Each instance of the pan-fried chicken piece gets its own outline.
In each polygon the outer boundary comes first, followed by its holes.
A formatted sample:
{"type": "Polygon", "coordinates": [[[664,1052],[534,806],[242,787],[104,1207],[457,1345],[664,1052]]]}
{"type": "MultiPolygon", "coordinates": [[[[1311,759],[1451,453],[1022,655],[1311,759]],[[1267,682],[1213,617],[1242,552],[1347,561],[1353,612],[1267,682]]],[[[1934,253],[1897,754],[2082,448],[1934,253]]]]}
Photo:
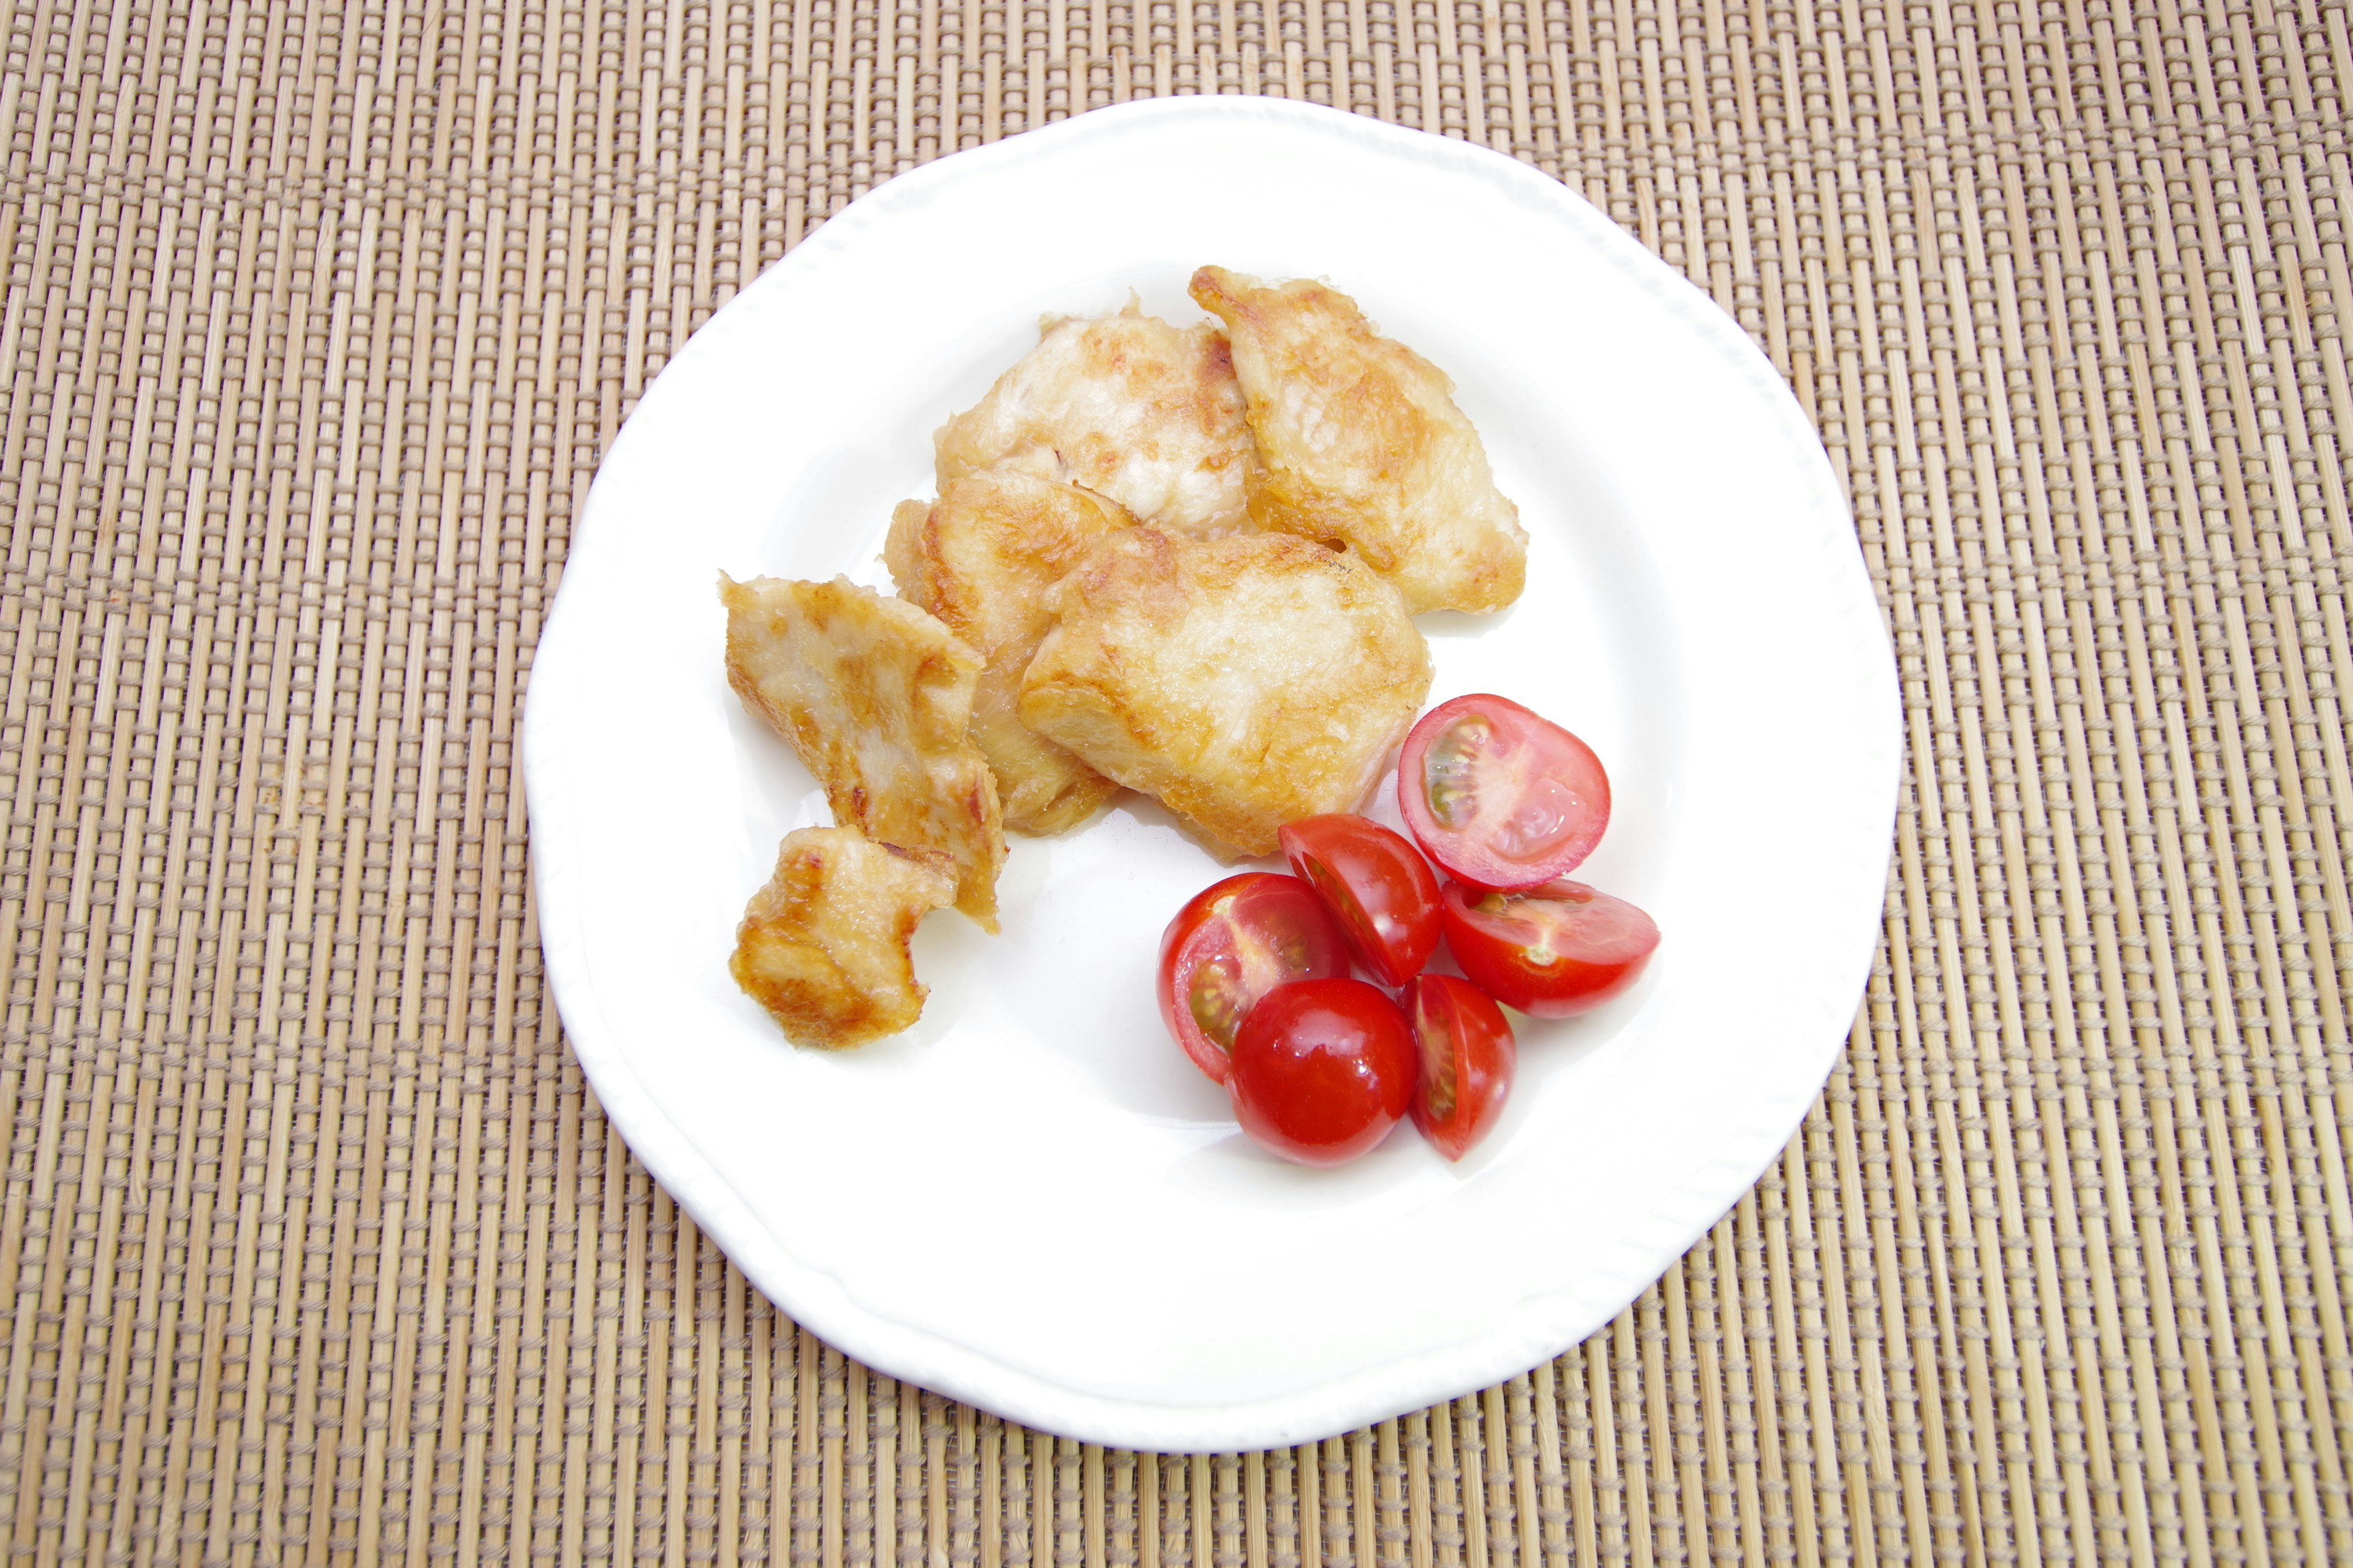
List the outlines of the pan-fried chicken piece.
{"type": "Polygon", "coordinates": [[[746,905],[729,972],[742,989],[768,1011],[796,1044],[830,1049],[851,1047],[905,1029],[917,1020],[927,991],[914,978],[909,941],[923,914],[954,902],[956,887],[954,865],[944,854],[878,846],[851,827],[794,830],[782,840],[774,874],[746,905]]]}
{"type": "Polygon", "coordinates": [[[1105,534],[1134,522],[1124,508],[1090,491],[1019,470],[995,469],[948,481],[936,502],[907,501],[896,510],[884,556],[902,596],[933,615],[977,651],[985,661],[974,699],[970,733],[993,770],[1006,827],[1030,834],[1055,834],[1083,820],[1120,786],[1021,722],[1016,711],[1022,675],[1053,620],[1046,595],[1105,534]]]}
{"type": "Polygon", "coordinates": [[[1377,335],[1352,299],[1312,279],[1270,286],[1216,267],[1203,267],[1191,280],[1192,298],[1225,323],[1260,458],[1251,470],[1250,515],[1260,526],[1348,547],[1398,588],[1410,614],[1442,608],[1482,612],[1510,605],[1523,590],[1527,538],[1513,503],[1497,491],[1481,438],[1451,399],[1452,383],[1443,373],[1401,344],[1377,335]]]}
{"type": "Polygon", "coordinates": [[[1119,313],[1095,318],[1047,319],[1037,347],[1002,374],[979,404],[951,419],[935,436],[937,483],[943,492],[956,479],[994,467],[1011,466],[1108,495],[1147,524],[1184,531],[1228,531],[1246,525],[1245,474],[1250,464],[1251,437],[1224,336],[1211,324],[1180,328],[1145,314],[1133,302],[1119,313]]]}
{"type": "Polygon", "coordinates": [[[1394,589],[1356,559],[1282,533],[1258,533],[1198,541],[1141,527],[1111,534],[1052,594],[1059,618],[1023,677],[1020,718],[1119,782],[1155,795],[1221,843],[1250,855],[1272,852],[1279,826],[1303,816],[1354,810],[1367,797],[1409,728],[1432,679],[1429,650],[1394,589]]]}
{"type": "Polygon", "coordinates": [[[786,738],[823,788],[837,821],[883,845],[947,853],[957,868],[956,908],[993,932],[997,929],[995,883],[1006,853],[998,804],[987,764],[966,732],[981,658],[960,639],[919,607],[839,579],[825,584],[762,577],[737,584],[722,574],[720,594],[729,612],[726,658],[729,680],[747,708],[786,738]]]}

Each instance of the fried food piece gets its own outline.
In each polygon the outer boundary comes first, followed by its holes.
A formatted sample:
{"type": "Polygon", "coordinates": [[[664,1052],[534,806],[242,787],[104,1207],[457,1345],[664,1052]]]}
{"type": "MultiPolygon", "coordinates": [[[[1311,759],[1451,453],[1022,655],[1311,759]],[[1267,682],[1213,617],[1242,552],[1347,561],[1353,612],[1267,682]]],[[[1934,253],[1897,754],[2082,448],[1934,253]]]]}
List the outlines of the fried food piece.
{"type": "Polygon", "coordinates": [[[1008,465],[1109,496],[1147,524],[1180,531],[1220,531],[1247,526],[1245,479],[1253,445],[1225,337],[1212,325],[1180,328],[1144,313],[1133,300],[1124,311],[1097,318],[1048,318],[1036,348],[1002,374],[979,404],[949,420],[935,435],[937,481],[943,494],[954,480],[986,468],[1008,465]]]}
{"type": "Polygon", "coordinates": [[[810,828],[794,830],[781,843],[774,874],[747,904],[728,967],[739,986],[770,1013],[795,1044],[829,1049],[851,1047],[905,1029],[917,1020],[927,992],[914,978],[909,942],[923,915],[955,901],[955,870],[947,855],[874,844],[852,827],[810,828]]]}
{"type": "Polygon", "coordinates": [[[1059,620],[1024,674],[1020,718],[1122,784],[1153,794],[1224,845],[1252,855],[1272,852],[1279,826],[1303,816],[1353,810],[1367,797],[1409,728],[1432,679],[1429,650],[1395,590],[1359,561],[1288,534],[1260,533],[1198,541],[1141,527],[1109,535],[1050,596],[1059,620]]]}
{"type": "Polygon", "coordinates": [[[987,763],[966,732],[981,658],[944,626],[916,606],[839,579],[825,584],[762,577],[738,584],[722,575],[721,595],[729,613],[726,659],[729,680],[747,708],[787,740],[826,793],[838,824],[857,827],[878,844],[947,853],[957,868],[956,908],[991,931],[997,931],[995,883],[1006,853],[998,803],[987,763]]]}
{"type": "Polygon", "coordinates": [[[1006,827],[1034,835],[1058,833],[1083,820],[1121,787],[1020,721],[1016,710],[1023,672],[1053,623],[1046,594],[1107,533],[1134,524],[1120,505],[1085,489],[1018,470],[995,469],[949,481],[935,504],[909,500],[896,509],[884,557],[902,596],[935,616],[978,652],[985,661],[974,699],[970,734],[993,770],[1006,827]]]}
{"type": "Polygon", "coordinates": [[[1400,590],[1409,614],[1439,609],[1492,612],[1516,600],[1524,585],[1527,539],[1513,503],[1497,491],[1481,438],[1452,401],[1451,379],[1408,347],[1377,335],[1352,299],[1312,279],[1269,286],[1216,267],[1203,267],[1191,279],[1192,299],[1225,322],[1260,458],[1251,472],[1249,514],[1261,527],[1348,547],[1400,590]]]}

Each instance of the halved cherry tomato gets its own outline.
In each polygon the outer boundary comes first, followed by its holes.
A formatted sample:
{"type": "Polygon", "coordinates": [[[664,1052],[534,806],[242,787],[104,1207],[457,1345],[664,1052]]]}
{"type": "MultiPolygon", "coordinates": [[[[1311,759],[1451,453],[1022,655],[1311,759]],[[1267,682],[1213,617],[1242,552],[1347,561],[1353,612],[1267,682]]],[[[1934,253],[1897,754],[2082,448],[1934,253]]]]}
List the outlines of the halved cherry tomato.
{"type": "Polygon", "coordinates": [[[1235,1038],[1228,1086],[1237,1121],[1254,1141],[1282,1158],[1311,1165],[1334,1165],[1354,1159],[1377,1144],[1409,1110],[1417,1079],[1416,1052],[1404,1016],[1383,991],[1353,977],[1299,981],[1273,988],[1253,1006],[1235,1038]]]}
{"type": "Polygon", "coordinates": [[[1558,1019],[1583,1012],[1625,991],[1638,977],[1661,939],[1650,916],[1632,904],[1574,881],[1561,879],[1539,888],[1514,893],[1482,891],[1451,881],[1445,884],[1443,919],[1450,946],[1464,974],[1496,1000],[1535,1016],[1558,1019]]]}
{"type": "Polygon", "coordinates": [[[1401,987],[1422,970],[1441,936],[1438,881],[1420,854],[1401,836],[1379,823],[1360,816],[1335,814],[1301,819],[1279,829],[1278,839],[1295,873],[1313,886],[1337,920],[1357,958],[1387,986],[1401,987]]]}
{"type": "Polygon", "coordinates": [[[1224,879],[1194,897],[1180,910],[1163,935],[1156,990],[1160,1010],[1169,1032],[1197,1066],[1214,1081],[1226,1082],[1235,1035],[1255,1003],[1275,986],[1293,981],[1347,974],[1346,942],[1319,899],[1304,881],[1286,875],[1252,872],[1224,879]]]}
{"type": "Polygon", "coordinates": [[[1516,1047],[1512,1028],[1493,999],[1466,980],[1441,973],[1426,973],[1417,977],[1398,998],[1419,1049],[1420,1069],[1411,1109],[1412,1120],[1429,1141],[1450,1161],[1459,1161],[1488,1133],[1501,1113],[1515,1071],[1516,1047]]]}
{"type": "Polygon", "coordinates": [[[1509,889],[1535,887],[1564,874],[1586,858],[1599,842],[1608,823],[1611,800],[1607,774],[1594,752],[1572,733],[1504,697],[1472,693],[1442,703],[1418,721],[1405,742],[1398,773],[1398,801],[1407,823],[1421,849],[1446,872],[1475,887],[1509,889]]]}

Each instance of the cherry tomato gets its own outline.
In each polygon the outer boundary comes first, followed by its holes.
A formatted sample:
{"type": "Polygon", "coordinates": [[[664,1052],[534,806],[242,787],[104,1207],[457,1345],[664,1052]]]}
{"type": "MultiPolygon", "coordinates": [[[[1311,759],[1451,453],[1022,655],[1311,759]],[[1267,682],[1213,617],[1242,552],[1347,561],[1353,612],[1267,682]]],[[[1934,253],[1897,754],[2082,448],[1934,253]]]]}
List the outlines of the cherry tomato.
{"type": "Polygon", "coordinates": [[[1249,1013],[1235,1039],[1228,1084],[1236,1119],[1255,1142],[1286,1159],[1311,1165],[1337,1165],[1376,1146],[1409,1108],[1417,1078],[1416,1051],[1404,1016],[1387,994],[1366,982],[1343,977],[1293,982],[1270,990],[1249,1013]]]}
{"type": "Polygon", "coordinates": [[[1559,1018],[1583,1012],[1625,991],[1637,979],[1661,938],[1650,916],[1632,904],[1574,881],[1562,879],[1517,893],[1489,892],[1450,881],[1444,887],[1443,920],[1451,949],[1466,976],[1495,999],[1537,1017],[1559,1018]]]}
{"type": "Polygon", "coordinates": [[[1412,1120],[1429,1141],[1450,1161],[1458,1161],[1487,1134],[1500,1116],[1515,1071],[1516,1049],[1514,1033],[1497,1003],[1473,984],[1452,975],[1425,973],[1415,979],[1398,1000],[1410,1024],[1419,1052],[1419,1074],[1411,1106],[1412,1120]]]}
{"type": "Polygon", "coordinates": [[[1444,871],[1477,888],[1513,889],[1535,887],[1562,875],[1583,860],[1599,841],[1608,823],[1611,801],[1607,773],[1592,751],[1570,732],[1499,695],[1472,694],[1451,699],[1423,716],[1408,734],[1398,771],[1398,801],[1407,824],[1422,850],[1444,871]]]}
{"type": "Polygon", "coordinates": [[[1336,814],[1302,819],[1279,829],[1279,841],[1295,873],[1312,886],[1333,912],[1357,958],[1387,986],[1400,988],[1422,970],[1441,936],[1439,886],[1426,861],[1404,837],[1381,824],[1361,816],[1336,814]]]}
{"type": "Polygon", "coordinates": [[[1226,1082],[1235,1035],[1255,1003],[1275,986],[1292,981],[1347,974],[1346,942],[1315,893],[1299,879],[1274,873],[1243,873],[1215,883],[1186,903],[1163,934],[1156,990],[1160,1011],[1169,1032],[1197,1066],[1214,1081],[1226,1082]]]}

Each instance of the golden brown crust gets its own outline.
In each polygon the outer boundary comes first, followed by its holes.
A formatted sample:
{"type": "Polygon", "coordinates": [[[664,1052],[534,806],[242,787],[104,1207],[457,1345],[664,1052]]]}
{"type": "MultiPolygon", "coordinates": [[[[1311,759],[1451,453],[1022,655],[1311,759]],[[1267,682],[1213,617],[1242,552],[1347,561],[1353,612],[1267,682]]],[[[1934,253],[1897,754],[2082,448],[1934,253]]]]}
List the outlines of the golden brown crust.
{"type": "Polygon", "coordinates": [[[1287,534],[1259,534],[1196,541],[1141,527],[1108,536],[1051,595],[1060,620],[1024,674],[1020,718],[1117,781],[1154,795],[1221,843],[1251,855],[1272,852],[1279,826],[1303,816],[1356,808],[1368,795],[1426,695],[1432,672],[1427,647],[1393,588],[1359,562],[1287,534]]]}
{"type": "Polygon", "coordinates": [[[923,609],[839,579],[824,584],[769,578],[736,583],[722,575],[721,595],[728,611],[727,668],[731,684],[748,708],[787,740],[826,792],[838,823],[857,827],[876,843],[946,853],[958,868],[957,908],[991,931],[997,930],[995,884],[1006,853],[997,799],[987,763],[967,734],[980,658],[923,609]]]}
{"type": "Polygon", "coordinates": [[[1248,526],[1246,476],[1252,440],[1225,337],[1212,325],[1178,327],[1145,314],[1134,303],[1103,317],[1049,319],[1036,348],[1001,375],[979,404],[950,419],[935,436],[937,480],[943,494],[956,479],[991,468],[1008,467],[1077,485],[1111,498],[1146,523],[1176,531],[1215,532],[1248,526]]]}
{"type": "Polygon", "coordinates": [[[955,901],[956,887],[954,864],[945,854],[905,850],[873,843],[851,827],[797,829],[782,841],[773,876],[748,902],[729,966],[738,985],[769,1012],[794,1043],[829,1050],[852,1047],[905,1029],[917,1020],[927,991],[914,978],[909,941],[924,913],[955,901]]]}
{"type": "Polygon", "coordinates": [[[1514,505],[1496,489],[1482,442],[1452,400],[1450,378],[1409,349],[1377,334],[1348,296],[1309,279],[1270,286],[1216,267],[1203,267],[1191,280],[1192,298],[1225,323],[1258,452],[1250,478],[1249,514],[1260,526],[1350,548],[1398,588],[1410,613],[1443,608],[1484,612],[1515,601],[1525,582],[1526,538],[1514,505]]]}
{"type": "Polygon", "coordinates": [[[972,704],[971,736],[992,767],[1006,827],[1032,835],[1058,833],[1085,819],[1121,787],[1020,721],[1016,711],[1022,673],[1053,622],[1047,594],[1104,534],[1134,522],[1118,504],[1079,488],[1023,472],[998,468],[949,481],[936,503],[905,502],[896,509],[884,555],[902,596],[933,615],[977,651],[985,661],[972,704]]]}

